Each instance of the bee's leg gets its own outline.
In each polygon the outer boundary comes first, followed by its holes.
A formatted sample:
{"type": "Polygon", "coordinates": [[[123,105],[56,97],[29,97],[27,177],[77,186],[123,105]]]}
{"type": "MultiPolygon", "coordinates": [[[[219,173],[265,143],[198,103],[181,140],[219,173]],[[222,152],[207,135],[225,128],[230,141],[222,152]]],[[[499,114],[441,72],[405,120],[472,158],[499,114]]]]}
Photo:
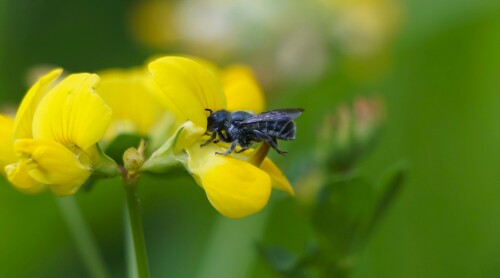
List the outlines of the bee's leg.
{"type": "Polygon", "coordinates": [[[276,139],[272,138],[271,140],[264,141],[268,144],[274,149],[281,155],[286,156],[288,152],[280,150],[277,143],[276,139]]]}
{"type": "Polygon", "coordinates": [[[241,153],[249,149],[251,145],[251,143],[244,140],[242,141],[238,141],[239,146],[240,144],[241,149],[237,151],[234,152],[238,153],[241,153]]]}
{"type": "Polygon", "coordinates": [[[230,138],[227,138],[221,130],[217,130],[217,133],[219,140],[224,142],[229,143],[232,141],[228,139],[230,138]]]}
{"type": "Polygon", "coordinates": [[[217,152],[214,154],[223,155],[227,155],[233,152],[234,152],[235,149],[238,143],[237,139],[236,141],[233,141],[230,147],[231,148],[224,152],[223,153],[217,152]]]}
{"type": "Polygon", "coordinates": [[[206,146],[208,144],[215,140],[217,133],[215,132],[213,132],[208,140],[204,143],[199,146],[201,147],[206,146]]]}
{"type": "Polygon", "coordinates": [[[241,153],[249,149],[248,146],[247,148],[243,148],[237,151],[234,151],[237,153],[241,153]]]}
{"type": "Polygon", "coordinates": [[[257,137],[266,143],[274,149],[281,155],[286,156],[287,152],[279,149],[278,144],[275,138],[273,138],[257,130],[255,130],[254,133],[257,137]]]}

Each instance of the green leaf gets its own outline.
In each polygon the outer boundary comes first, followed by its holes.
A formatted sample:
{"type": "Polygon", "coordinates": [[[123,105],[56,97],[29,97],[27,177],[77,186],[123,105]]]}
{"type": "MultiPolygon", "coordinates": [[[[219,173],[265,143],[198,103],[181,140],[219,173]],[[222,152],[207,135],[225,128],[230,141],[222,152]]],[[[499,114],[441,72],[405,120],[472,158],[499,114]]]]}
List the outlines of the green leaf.
{"type": "Polygon", "coordinates": [[[381,188],[382,192],[379,196],[378,201],[373,214],[369,227],[369,232],[371,232],[376,225],[383,217],[386,213],[388,209],[400,192],[406,178],[407,174],[408,166],[406,162],[400,162],[392,167],[388,170],[384,174],[380,180],[377,188],[381,188]]]}
{"type": "Polygon", "coordinates": [[[331,178],[325,185],[319,195],[317,204],[313,212],[312,220],[315,228],[323,240],[326,240],[327,248],[338,261],[350,255],[362,240],[369,222],[373,213],[376,196],[374,188],[369,182],[358,176],[346,176],[339,178],[331,178]]]}

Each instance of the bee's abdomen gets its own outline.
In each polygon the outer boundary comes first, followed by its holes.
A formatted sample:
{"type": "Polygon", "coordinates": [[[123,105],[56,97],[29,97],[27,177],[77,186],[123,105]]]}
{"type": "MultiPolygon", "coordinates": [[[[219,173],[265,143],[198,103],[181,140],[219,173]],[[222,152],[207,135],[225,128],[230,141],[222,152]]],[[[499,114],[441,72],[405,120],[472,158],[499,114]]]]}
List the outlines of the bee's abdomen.
{"type": "Polygon", "coordinates": [[[295,134],[296,130],[294,122],[290,120],[291,121],[278,121],[272,122],[270,121],[266,122],[262,122],[258,124],[258,129],[262,132],[270,136],[278,139],[287,140],[295,140],[295,134]]]}

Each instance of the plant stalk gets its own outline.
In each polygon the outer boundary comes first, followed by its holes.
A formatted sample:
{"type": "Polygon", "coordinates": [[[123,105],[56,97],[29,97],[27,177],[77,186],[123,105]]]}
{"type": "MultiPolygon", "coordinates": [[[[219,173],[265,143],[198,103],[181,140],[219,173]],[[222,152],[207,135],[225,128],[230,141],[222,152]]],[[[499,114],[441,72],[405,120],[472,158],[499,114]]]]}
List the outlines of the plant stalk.
{"type": "Polygon", "coordinates": [[[127,211],[129,223],[128,228],[133,240],[133,248],[137,269],[137,277],[142,278],[150,278],[148,260],[142,221],[142,217],[139,198],[137,190],[137,179],[129,176],[127,179],[123,179],[123,183],[126,194],[127,211]]]}
{"type": "Polygon", "coordinates": [[[104,278],[111,277],[106,269],[105,264],[97,246],[98,246],[86,222],[85,222],[81,212],[73,196],[68,197],[64,197],[56,198],[58,206],[72,236],[75,242],[77,248],[88,270],[91,277],[104,278]]]}

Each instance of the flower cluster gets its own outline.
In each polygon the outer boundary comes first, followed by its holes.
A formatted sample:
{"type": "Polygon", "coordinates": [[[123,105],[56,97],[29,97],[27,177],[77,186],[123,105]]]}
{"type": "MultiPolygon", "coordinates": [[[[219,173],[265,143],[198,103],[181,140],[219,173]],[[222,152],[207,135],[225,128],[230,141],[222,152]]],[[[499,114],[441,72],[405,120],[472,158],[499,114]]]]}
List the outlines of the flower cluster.
{"type": "Polygon", "coordinates": [[[0,173],[5,176],[14,187],[26,193],[36,193],[49,189],[59,196],[74,194],[91,176],[104,177],[113,177],[128,170],[129,175],[144,172],[164,172],[179,164],[183,165],[205,191],[210,202],[221,214],[233,218],[241,218],[257,212],[266,205],[273,187],[294,195],[292,187],[276,165],[266,157],[269,148],[266,144],[243,153],[225,156],[215,154],[228,148],[223,143],[200,146],[207,138],[207,109],[214,111],[225,109],[230,111],[241,110],[256,112],[263,111],[265,104],[263,95],[251,71],[246,67],[239,65],[220,70],[208,62],[202,60],[179,57],[164,57],[153,61],[146,67],[123,70],[108,70],[98,74],[80,73],[61,77],[62,69],[56,69],[40,78],[28,91],[15,116],[0,115],[0,173]],[[124,166],[119,165],[100,149],[109,146],[119,135],[134,134],[146,140],[148,145],[142,144],[139,152],[134,148],[129,149],[124,156],[124,166]]]}
{"type": "Polygon", "coordinates": [[[79,188],[101,164],[102,160],[97,144],[105,132],[110,122],[111,110],[102,99],[94,90],[99,81],[99,76],[86,73],[69,75],[58,83],[57,80],[63,70],[57,69],[42,77],[29,90],[21,104],[13,121],[6,118],[2,121],[2,141],[6,141],[1,146],[2,159],[1,164],[7,178],[17,189],[30,193],[37,193],[49,187],[56,195],[69,195],[75,193],[79,188]]]}

